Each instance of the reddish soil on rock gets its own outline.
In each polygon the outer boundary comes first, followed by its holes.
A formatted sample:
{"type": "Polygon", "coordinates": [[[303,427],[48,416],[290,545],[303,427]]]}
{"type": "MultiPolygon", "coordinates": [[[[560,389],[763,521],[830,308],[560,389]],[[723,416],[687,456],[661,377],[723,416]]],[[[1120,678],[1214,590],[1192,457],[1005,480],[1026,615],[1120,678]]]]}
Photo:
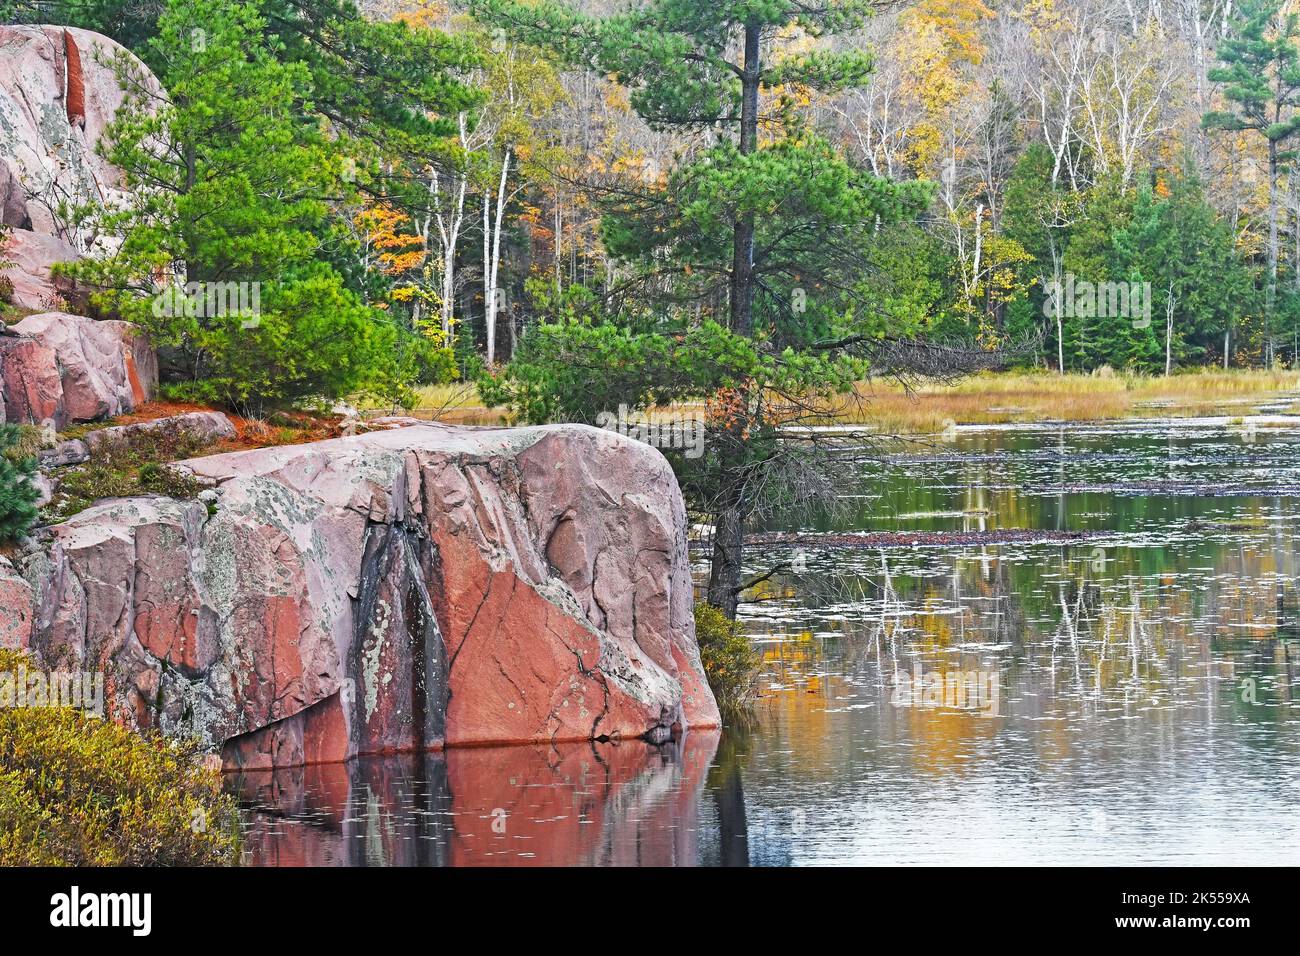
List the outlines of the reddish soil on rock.
{"type": "MultiPolygon", "coordinates": [[[[340,436],[341,416],[315,416],[305,413],[277,413],[275,424],[263,420],[245,418],[224,411],[237,431],[237,438],[215,443],[207,453],[214,454],[320,441],[340,436]]],[[[201,404],[156,400],[144,403],[131,412],[117,416],[102,424],[115,426],[142,423],[194,412],[221,411],[201,404]]]]}

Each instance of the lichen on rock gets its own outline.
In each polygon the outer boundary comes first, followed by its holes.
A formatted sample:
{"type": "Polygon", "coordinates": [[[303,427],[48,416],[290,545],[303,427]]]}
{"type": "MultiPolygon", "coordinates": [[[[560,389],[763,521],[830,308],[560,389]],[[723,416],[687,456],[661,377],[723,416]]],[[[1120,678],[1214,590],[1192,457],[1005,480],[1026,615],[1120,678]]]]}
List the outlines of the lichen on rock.
{"type": "Polygon", "coordinates": [[[267,767],[455,745],[644,737],[659,742],[690,726],[716,726],[719,718],[695,648],[684,508],[668,462],[647,446],[581,425],[504,429],[420,425],[330,441],[191,459],[171,466],[215,488],[213,512],[204,502],[149,498],[103,503],[46,532],[22,559],[34,604],[30,645],[42,657],[84,660],[106,672],[110,711],[128,724],[196,735],[222,750],[228,767],[267,767]]]}

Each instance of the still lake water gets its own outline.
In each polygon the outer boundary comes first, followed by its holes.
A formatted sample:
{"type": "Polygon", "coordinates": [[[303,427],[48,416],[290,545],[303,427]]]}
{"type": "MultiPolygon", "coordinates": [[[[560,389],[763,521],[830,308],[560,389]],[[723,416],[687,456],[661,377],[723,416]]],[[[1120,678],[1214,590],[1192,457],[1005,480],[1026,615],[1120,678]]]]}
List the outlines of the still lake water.
{"type": "Polygon", "coordinates": [[[1300,864],[1300,689],[1300,431],[1295,420],[1256,427],[1221,419],[960,430],[950,441],[902,446],[844,480],[845,513],[805,528],[804,545],[752,549],[753,572],[787,559],[800,571],[768,582],[744,619],[766,662],[754,727],[688,735],[663,748],[636,743],[454,750],[444,755],[379,758],[230,779],[246,806],[246,860],[257,865],[696,865],[1052,863],[1067,864],[1300,864]],[[1085,541],[869,548],[819,545],[816,533],[855,531],[989,531],[1012,528],[1096,533],[1085,541]],[[937,675],[947,675],[948,696],[932,691],[937,675]]]}

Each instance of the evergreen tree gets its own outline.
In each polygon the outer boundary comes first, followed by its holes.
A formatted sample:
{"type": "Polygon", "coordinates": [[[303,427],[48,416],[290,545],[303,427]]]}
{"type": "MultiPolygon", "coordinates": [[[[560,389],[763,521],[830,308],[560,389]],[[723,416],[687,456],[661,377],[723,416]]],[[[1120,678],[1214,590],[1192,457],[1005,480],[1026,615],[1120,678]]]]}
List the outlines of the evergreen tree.
{"type": "Polygon", "coordinates": [[[1131,281],[1150,283],[1153,324],[1130,339],[1125,361],[1134,368],[1165,373],[1183,365],[1215,360],[1227,335],[1259,307],[1254,277],[1238,254],[1231,229],[1208,204],[1201,181],[1190,168],[1180,174],[1159,177],[1155,185],[1139,189],[1128,226],[1116,233],[1114,243],[1120,267],[1131,281]]]}
{"type": "Polygon", "coordinates": [[[125,171],[132,198],[124,208],[103,211],[104,230],[123,239],[112,257],[80,263],[74,270],[101,288],[100,303],[146,330],[156,345],[163,346],[169,377],[183,381],[189,395],[258,416],[273,406],[371,389],[397,401],[405,396],[404,378],[423,363],[417,356],[433,346],[396,325],[383,311],[367,308],[329,263],[322,242],[333,206],[353,188],[338,137],[327,136],[313,102],[312,72],[307,65],[286,58],[257,3],[240,0],[167,0],[167,9],[146,48],[169,95],[165,103],[154,102],[126,59],[118,66],[130,95],[106,137],[106,158],[125,171]],[[241,303],[257,298],[256,315],[232,308],[213,310],[206,290],[233,284],[245,290],[241,303]]]}
{"type": "Polygon", "coordinates": [[[589,17],[552,1],[530,6],[510,0],[483,0],[471,6],[482,21],[505,24],[526,42],[551,47],[571,63],[597,69],[629,89],[631,106],[652,128],[705,131],[714,142],[681,161],[662,190],[620,188],[604,219],[605,248],[633,272],[610,300],[620,309],[612,324],[545,327],[508,375],[536,408],[567,402],[570,388],[640,406],[667,398],[701,397],[710,403],[709,453],[702,462],[684,464],[683,483],[696,502],[712,513],[715,526],[708,601],[733,618],[741,592],[744,530],[772,488],[797,497],[802,493],[790,471],[773,481],[775,471],[804,467],[777,432],[787,420],[809,414],[809,402],[848,390],[865,371],[861,350],[880,338],[881,326],[853,285],[876,227],[917,214],[930,198],[924,183],[893,184],[852,167],[836,149],[804,128],[783,84],[826,94],[861,81],[870,69],[870,57],[861,51],[801,50],[793,35],[825,37],[860,27],[871,5],[861,0],[840,0],[812,8],[790,0],[654,0],[639,9],[605,18],[589,17]],[[619,381],[619,390],[592,383],[602,377],[619,381]],[[586,384],[573,380],[575,369],[587,371],[586,384]],[[558,396],[538,403],[538,391],[558,396]]]}
{"type": "Polygon", "coordinates": [[[1007,236],[1017,242],[1033,258],[1040,280],[1030,288],[1028,296],[1014,307],[1008,330],[1020,336],[1038,327],[1037,323],[1047,316],[1044,334],[1054,364],[1062,374],[1066,368],[1065,320],[1045,305],[1046,290],[1054,283],[1062,281],[1065,269],[1064,258],[1075,223],[1081,214],[1081,196],[1065,189],[1052,178],[1053,160],[1051,152],[1041,143],[1033,143],[1018,159],[1007,184],[1002,215],[1003,228],[1007,236]]]}
{"type": "Polygon", "coordinates": [[[38,491],[30,480],[36,471],[36,462],[34,457],[19,454],[21,432],[18,426],[4,423],[0,428],[0,544],[11,542],[21,537],[36,518],[38,491]]]}
{"type": "Polygon", "coordinates": [[[1120,368],[1128,367],[1130,355],[1141,350],[1136,341],[1150,339],[1151,331],[1131,310],[1116,308],[1114,297],[1107,297],[1102,289],[1128,283],[1126,272],[1115,247],[1115,236],[1130,223],[1136,190],[1123,187],[1115,177],[1108,177],[1082,195],[1078,214],[1072,226],[1062,262],[1065,274],[1073,277],[1076,291],[1088,282],[1096,292],[1095,296],[1080,295],[1070,309],[1064,324],[1066,366],[1079,370],[1091,370],[1103,365],[1120,368]]]}
{"type": "Polygon", "coordinates": [[[1203,119],[1204,128],[1232,131],[1251,131],[1263,138],[1267,151],[1268,183],[1268,242],[1265,299],[1266,360],[1271,366],[1275,352],[1277,281],[1279,250],[1279,179],[1294,163],[1296,151],[1292,144],[1300,128],[1300,55],[1295,42],[1300,33],[1300,16],[1284,9],[1284,0],[1243,0],[1238,4],[1228,35],[1217,44],[1216,54],[1223,66],[1208,71],[1209,80],[1223,84],[1223,93],[1232,110],[1208,112],[1203,119]]]}

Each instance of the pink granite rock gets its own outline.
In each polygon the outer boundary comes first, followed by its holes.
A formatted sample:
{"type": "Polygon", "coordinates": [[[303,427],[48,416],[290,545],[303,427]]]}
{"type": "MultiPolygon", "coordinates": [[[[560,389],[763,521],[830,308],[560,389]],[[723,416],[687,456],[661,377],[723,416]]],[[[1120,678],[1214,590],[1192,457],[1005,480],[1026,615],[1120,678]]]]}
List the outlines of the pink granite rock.
{"type": "Polygon", "coordinates": [[[237,437],[237,432],[232,422],[225,414],[215,411],[193,412],[125,425],[97,429],[86,434],[84,443],[92,454],[116,445],[127,445],[149,436],[166,437],[173,440],[185,440],[199,444],[210,444],[237,437]]]}
{"type": "Polygon", "coordinates": [[[23,230],[30,230],[32,225],[30,214],[28,210],[24,191],[21,184],[4,161],[0,159],[0,226],[23,230]]]}
{"type": "Polygon", "coordinates": [[[0,557],[0,649],[24,649],[29,647],[34,610],[32,589],[25,579],[19,575],[8,560],[0,557]]]}
{"type": "Polygon", "coordinates": [[[93,421],[129,412],[154,395],[158,376],[157,361],[153,350],[128,322],[95,320],[63,313],[44,313],[30,316],[9,328],[11,334],[0,337],[0,383],[7,420],[37,423],[52,421],[59,429],[72,422],[93,421]]]}
{"type": "Polygon", "coordinates": [[[0,334],[0,407],[3,411],[0,420],[16,423],[40,423],[51,422],[60,427],[67,422],[61,375],[55,351],[33,338],[0,334]]]}
{"type": "Polygon", "coordinates": [[[579,426],[503,429],[421,425],[324,442],[193,459],[175,466],[215,487],[215,505],[158,498],[105,502],[56,527],[26,563],[27,578],[39,584],[32,647],[44,658],[106,669],[110,711],[130,724],[193,732],[223,748],[227,766],[266,767],[463,744],[641,737],[661,741],[688,727],[718,726],[718,710],[704,681],[694,638],[682,499],[667,463],[656,450],[606,432],[579,426]]]}
{"type": "Polygon", "coordinates": [[[97,147],[125,98],[116,72],[119,65],[131,70],[143,93],[161,95],[161,88],[150,72],[126,49],[107,37],[86,30],[56,26],[0,26],[0,147],[0,153],[23,188],[32,228],[37,234],[61,237],[82,253],[90,251],[98,237],[83,234],[61,218],[58,210],[61,202],[70,207],[92,202],[114,205],[125,196],[123,174],[99,154],[97,147]]]}
{"type": "Polygon", "coordinates": [[[13,283],[12,303],[26,309],[56,309],[85,301],[85,290],[51,276],[51,266],[90,254],[112,253],[119,240],[89,223],[72,222],[65,210],[95,205],[112,209],[127,199],[125,175],[102,156],[103,137],[125,99],[118,71],[129,71],[132,85],[149,102],[162,102],[163,92],[155,77],[135,56],[109,38],[85,30],[55,26],[0,26],[0,198],[0,221],[12,228],[0,259],[12,263],[0,270],[13,283]]]}
{"type": "Polygon", "coordinates": [[[8,278],[14,287],[10,299],[12,304],[25,309],[45,309],[58,308],[74,294],[70,284],[52,276],[52,268],[55,264],[74,261],[79,257],[78,251],[66,241],[57,237],[24,230],[15,229],[7,234],[0,249],[0,259],[9,264],[0,270],[0,275],[8,278]]]}

